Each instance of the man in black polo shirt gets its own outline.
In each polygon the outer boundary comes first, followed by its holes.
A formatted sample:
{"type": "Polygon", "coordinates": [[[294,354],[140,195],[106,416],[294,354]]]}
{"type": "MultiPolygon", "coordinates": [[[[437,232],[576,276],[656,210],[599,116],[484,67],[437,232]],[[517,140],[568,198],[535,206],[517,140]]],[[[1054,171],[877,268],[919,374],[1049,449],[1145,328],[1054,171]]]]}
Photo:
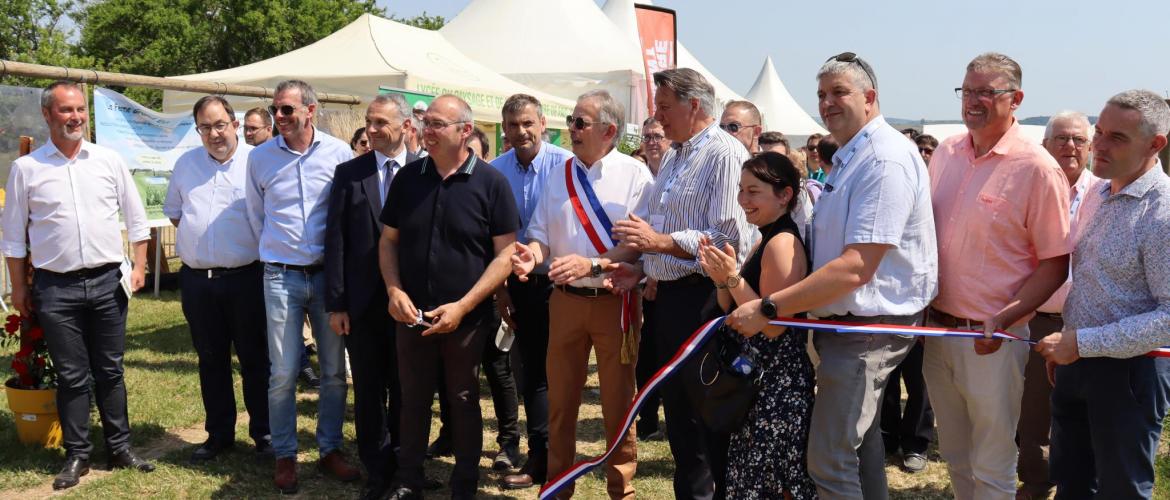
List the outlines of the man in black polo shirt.
{"type": "Polygon", "coordinates": [[[479,403],[478,368],[491,319],[491,302],[486,300],[511,272],[510,259],[520,220],[512,193],[504,176],[478,158],[465,146],[472,129],[472,111],[464,100],[446,94],[435,99],[424,116],[422,140],[430,156],[404,166],[395,177],[380,218],[385,225],[379,247],[380,266],[389,298],[389,312],[398,323],[396,334],[403,403],[400,424],[402,436],[396,486],[389,499],[421,498],[423,467],[431,417],[431,404],[439,365],[443,369],[446,382],[446,397],[451,407],[456,464],[451,476],[452,498],[473,498],[476,493],[483,432],[479,403]]]}

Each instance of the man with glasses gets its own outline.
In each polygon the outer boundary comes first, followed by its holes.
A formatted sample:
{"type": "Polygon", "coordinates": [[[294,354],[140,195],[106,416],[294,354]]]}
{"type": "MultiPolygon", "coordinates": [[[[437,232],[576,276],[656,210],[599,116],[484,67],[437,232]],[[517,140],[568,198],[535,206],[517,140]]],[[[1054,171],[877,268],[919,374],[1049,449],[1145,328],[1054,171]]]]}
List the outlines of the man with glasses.
{"type": "Polygon", "coordinates": [[[244,136],[246,144],[254,147],[264,143],[272,137],[272,117],[267,110],[261,107],[256,107],[246,111],[244,119],[244,136]]]}
{"type": "MultiPolygon", "coordinates": [[[[741,262],[748,256],[755,231],[736,202],[741,168],[750,155],[741,142],[720,128],[714,117],[715,105],[714,87],[699,73],[686,67],[654,73],[656,116],[667,138],[678,145],[667,152],[649,199],[648,219],[634,215],[615,222],[614,234],[624,245],[642,252],[646,276],[657,281],[657,303],[652,317],[658,361],[670,359],[689,336],[711,316],[704,308],[715,286],[703,273],[696,257],[700,240],[706,238],[719,249],[730,243],[741,262]]],[[[668,437],[675,464],[674,489],[675,498],[704,499],[725,497],[728,434],[708,430],[698,415],[704,392],[699,377],[700,359],[682,366],[675,376],[661,387],[668,437]]]]}
{"type": "MultiPolygon", "coordinates": [[[[547,478],[548,408],[548,385],[546,373],[546,362],[549,337],[549,300],[554,286],[548,278],[548,265],[537,266],[524,282],[510,275],[505,287],[497,291],[497,306],[503,319],[514,327],[523,367],[523,399],[527,417],[528,459],[517,474],[505,476],[501,486],[506,489],[518,489],[544,483],[547,478]]],[[[526,231],[547,185],[549,174],[572,157],[572,153],[542,139],[547,122],[539,99],[526,94],[514,94],[506,100],[501,110],[504,136],[511,148],[490,163],[507,179],[520,214],[520,228],[516,239],[523,244],[528,244],[526,231]]]]}
{"type": "Polygon", "coordinates": [[[450,478],[452,498],[475,498],[484,431],[480,409],[478,369],[488,337],[495,332],[490,296],[503,284],[513,268],[510,260],[520,217],[506,177],[474,155],[466,145],[473,126],[471,106],[457,96],[443,94],[430,103],[423,120],[423,141],[430,155],[397,172],[379,219],[384,224],[379,244],[380,268],[389,299],[389,313],[398,323],[395,333],[403,401],[400,420],[401,440],[395,484],[389,498],[399,500],[420,498],[425,481],[423,469],[431,420],[431,409],[439,369],[444,370],[446,397],[450,408],[455,465],[450,478]]]}
{"type": "Polygon", "coordinates": [[[156,467],[130,451],[130,428],[123,371],[128,294],[144,285],[149,234],[145,211],[128,167],[116,151],[86,141],[89,111],[85,92],[76,82],[56,81],[41,93],[41,109],[50,138],[43,146],[13,161],[7,183],[7,205],[0,220],[0,249],[5,255],[12,286],[11,301],[24,319],[35,311],[57,373],[56,405],[61,425],[65,462],[52,484],[54,491],[74,487],[89,470],[93,445],[89,439],[91,397],[99,410],[109,467],[150,472],[156,467]],[[133,268],[127,277],[119,269],[125,257],[119,215],[120,211],[133,257],[133,268]],[[33,270],[32,285],[28,285],[30,260],[33,270]],[[123,292],[122,279],[128,280],[130,290],[123,292]]]}
{"type": "Polygon", "coordinates": [[[762,121],[760,112],[755,105],[747,101],[730,101],[725,107],[719,122],[719,127],[739,140],[751,154],[760,151],[759,139],[762,132],[762,121]]]}
{"type": "MultiPolygon", "coordinates": [[[[823,122],[840,148],[832,156],[820,156],[824,162],[831,158],[833,166],[815,207],[812,223],[812,273],[798,284],[756,301],[743,304],[729,316],[728,323],[743,333],[760,331],[770,319],[806,311],[819,318],[848,323],[904,325],[922,325],[922,312],[936,293],[937,263],[927,170],[913,145],[881,116],[876,79],[870,65],[852,53],[844,53],[828,59],[817,73],[819,110],[823,122]]],[[[880,401],[890,371],[905,357],[915,339],[905,335],[864,335],[816,332],[813,340],[821,361],[817,368],[817,395],[809,431],[808,470],[822,498],[883,498],[887,496],[882,444],[877,423],[880,401]]]]}
{"type": "Polygon", "coordinates": [[[968,133],[946,139],[934,153],[930,167],[939,256],[939,293],[927,313],[930,326],[979,331],[984,336],[973,341],[954,339],[927,339],[922,367],[937,420],[940,453],[948,466],[953,490],[958,500],[1012,498],[1016,495],[1016,427],[1019,420],[1028,344],[991,338],[993,332],[1001,330],[1028,339],[1028,323],[1034,312],[1066,279],[1070,252],[1068,184],[1050,153],[1024,138],[1013,114],[1024,98],[1020,65],[1006,55],[986,52],[968,63],[962,87],[955,89],[968,133]]]}
{"type": "Polygon", "coordinates": [[[652,116],[643,121],[641,138],[642,142],[642,149],[647,159],[647,163],[652,175],[656,177],[661,169],[663,158],[670,145],[670,141],[665,135],[661,124],[652,116]]]}
{"type": "MultiPolygon", "coordinates": [[[[1042,144],[1061,168],[1067,181],[1070,204],[1070,237],[1074,248],[1083,231],[1104,199],[1100,192],[1104,182],[1088,169],[1090,139],[1093,134],[1088,118],[1080,112],[1064,111],[1050,117],[1042,144]]],[[[1016,496],[1021,499],[1047,498],[1053,486],[1049,478],[1050,408],[1051,386],[1048,379],[1043,357],[1038,352],[1030,352],[1025,369],[1025,377],[1020,419],[1018,424],[1019,462],[1017,469],[1022,484],[1016,496]]],[[[1037,341],[1064,328],[1062,312],[1071,284],[1071,276],[1044,304],[1037,309],[1036,315],[1029,323],[1031,338],[1037,341]]]]}
{"type": "Polygon", "coordinates": [[[325,307],[326,288],[323,264],[328,197],[337,165],[353,158],[348,143],[324,133],[312,124],[317,111],[316,94],[310,85],[300,80],[287,80],[278,84],[271,107],[280,135],[254,149],[249,157],[246,199],[251,227],[259,236],[259,255],[264,264],[264,288],[271,372],[268,397],[273,448],[276,456],[274,483],[283,494],[297,492],[297,428],[296,385],[304,321],[307,313],[316,340],[322,380],[318,403],[317,439],[320,455],[319,467],[328,475],[344,481],[360,479],[360,472],[348,462],[341,450],[342,436],[341,430],[347,394],[343,340],[331,330],[325,307]]]}
{"type": "Polygon", "coordinates": [[[337,166],[328,202],[324,254],[326,290],[325,305],[333,332],[344,337],[351,365],[354,390],[354,420],[357,436],[358,455],[366,470],[367,480],[363,498],[380,499],[387,491],[397,464],[394,454],[402,438],[398,427],[401,404],[393,321],[387,311],[388,296],[380,274],[374,271],[378,266],[377,252],[381,229],[378,217],[386,201],[388,187],[396,174],[418,158],[405,150],[403,132],[409,120],[409,107],[401,94],[393,93],[374,97],[365,111],[366,131],[372,151],[337,166]]]}
{"type": "MultiPolygon", "coordinates": [[[[625,412],[634,399],[636,348],[630,332],[621,329],[625,295],[612,293],[606,288],[604,272],[614,267],[614,263],[634,261],[639,252],[615,244],[605,227],[636,212],[645,217],[644,197],[653,180],[646,168],[636,160],[618,151],[625,110],[604,90],[595,90],[580,96],[569,122],[575,158],[550,169],[546,189],[528,227],[528,245],[517,244],[512,268],[519,279],[524,280],[537,264],[549,262],[549,279],[557,286],[549,301],[550,313],[548,359],[557,361],[548,363],[549,439],[548,473],[553,477],[567,470],[575,461],[579,409],[589,366],[590,350],[595,354],[600,382],[601,402],[606,442],[612,444],[624,427],[625,412]]],[[[610,498],[634,498],[633,478],[636,468],[636,439],[628,432],[604,466],[610,498]]],[[[570,484],[561,495],[571,496],[574,487],[570,484]]]]}
{"type": "Polygon", "coordinates": [[[183,264],[180,275],[182,305],[199,361],[199,377],[208,438],[190,457],[192,462],[207,462],[235,445],[236,405],[232,381],[231,352],[234,347],[240,365],[245,406],[250,418],[248,428],[258,453],[272,454],[269,431],[268,390],[269,363],[265,322],[262,270],[259,261],[257,234],[247,224],[248,217],[244,193],[247,174],[246,166],[253,146],[239,143],[236,131],[238,126],[232,106],[221,96],[206,96],[195,102],[193,116],[204,147],[189,151],[176,159],[162,211],[176,227],[176,247],[183,264]]]}

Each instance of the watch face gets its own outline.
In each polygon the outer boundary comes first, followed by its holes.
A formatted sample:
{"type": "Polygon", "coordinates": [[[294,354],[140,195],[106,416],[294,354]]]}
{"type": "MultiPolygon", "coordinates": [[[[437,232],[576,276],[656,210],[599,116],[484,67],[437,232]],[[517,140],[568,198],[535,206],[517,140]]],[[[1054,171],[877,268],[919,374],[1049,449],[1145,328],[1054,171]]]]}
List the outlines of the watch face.
{"type": "Polygon", "coordinates": [[[765,316],[769,318],[775,318],[777,314],[776,307],[775,303],[769,299],[764,299],[761,304],[761,313],[765,316]]]}

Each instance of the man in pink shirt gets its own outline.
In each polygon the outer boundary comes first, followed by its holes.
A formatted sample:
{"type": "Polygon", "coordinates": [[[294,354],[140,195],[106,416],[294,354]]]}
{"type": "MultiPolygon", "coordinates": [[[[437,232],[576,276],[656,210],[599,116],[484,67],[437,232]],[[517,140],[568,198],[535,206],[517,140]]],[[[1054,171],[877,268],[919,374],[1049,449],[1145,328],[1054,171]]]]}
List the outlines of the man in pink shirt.
{"type": "Polygon", "coordinates": [[[1015,496],[1017,450],[1014,438],[1019,414],[1029,345],[990,338],[992,332],[1002,329],[1028,339],[1028,322],[1036,308],[1064,282],[1068,273],[1069,200],[1067,182],[1053,158],[1038,144],[1030,143],[1021,134],[1013,114],[1023,100],[1020,66],[1003,54],[985,53],[969,62],[962,87],[954,90],[962,102],[962,116],[969,133],[949,138],[935,150],[930,167],[939,261],[939,292],[927,313],[930,326],[977,330],[987,337],[975,340],[935,339],[927,340],[923,370],[937,419],[940,454],[947,463],[956,499],[1011,499],[1015,496]]]}
{"type": "MultiPolygon", "coordinates": [[[[1088,170],[1089,142],[1092,137],[1092,126],[1084,113],[1065,111],[1050,117],[1042,144],[1053,157],[1063,172],[1069,187],[1070,213],[1070,247],[1074,247],[1082,231],[1103,200],[1101,193],[1102,180],[1088,170]]],[[[1046,374],[1044,358],[1038,353],[1030,352],[1025,371],[1025,385],[1017,434],[1019,446],[1018,474],[1022,484],[1017,493],[1017,499],[1048,498],[1053,485],[1049,477],[1048,457],[1050,422],[1050,400],[1051,386],[1046,374]]],[[[1037,340],[1063,329],[1063,308],[1071,283],[1071,277],[1038,309],[1036,315],[1029,323],[1031,338],[1037,340]]]]}

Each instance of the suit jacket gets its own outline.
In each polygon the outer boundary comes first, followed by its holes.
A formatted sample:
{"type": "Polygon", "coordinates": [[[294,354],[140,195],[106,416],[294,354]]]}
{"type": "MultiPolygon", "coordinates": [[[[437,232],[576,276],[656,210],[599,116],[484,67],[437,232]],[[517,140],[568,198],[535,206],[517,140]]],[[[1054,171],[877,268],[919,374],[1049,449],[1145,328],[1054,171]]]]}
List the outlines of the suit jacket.
{"type": "MultiPolygon", "coordinates": [[[[376,301],[384,310],[388,301],[378,262],[378,244],[382,228],[379,218],[381,210],[381,185],[378,179],[375,153],[372,151],[337,166],[330,194],[326,224],[324,261],[326,285],[326,310],[330,312],[347,312],[352,316],[361,314],[376,301]]],[[[419,156],[407,152],[406,163],[414,162],[419,156]]]]}

